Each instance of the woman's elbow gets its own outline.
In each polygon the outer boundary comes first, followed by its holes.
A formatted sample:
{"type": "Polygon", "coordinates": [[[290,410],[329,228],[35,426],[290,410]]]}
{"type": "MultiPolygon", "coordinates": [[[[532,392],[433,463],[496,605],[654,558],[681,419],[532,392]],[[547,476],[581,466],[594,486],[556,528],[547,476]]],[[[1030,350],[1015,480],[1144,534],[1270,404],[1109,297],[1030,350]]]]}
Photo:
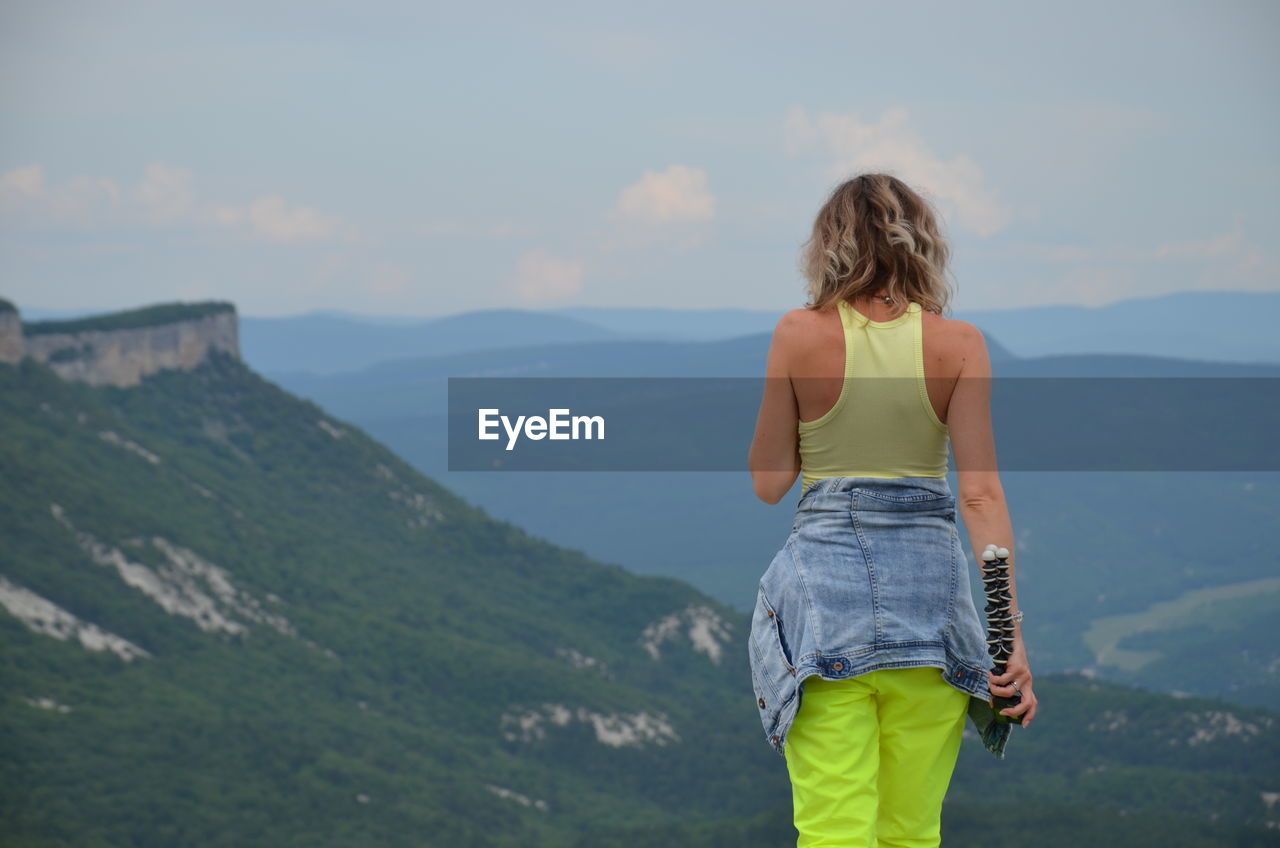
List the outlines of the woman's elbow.
{"type": "Polygon", "coordinates": [[[775,505],[783,498],[794,480],[787,481],[785,487],[775,473],[754,473],[753,478],[753,486],[756,496],[765,503],[775,505]]]}

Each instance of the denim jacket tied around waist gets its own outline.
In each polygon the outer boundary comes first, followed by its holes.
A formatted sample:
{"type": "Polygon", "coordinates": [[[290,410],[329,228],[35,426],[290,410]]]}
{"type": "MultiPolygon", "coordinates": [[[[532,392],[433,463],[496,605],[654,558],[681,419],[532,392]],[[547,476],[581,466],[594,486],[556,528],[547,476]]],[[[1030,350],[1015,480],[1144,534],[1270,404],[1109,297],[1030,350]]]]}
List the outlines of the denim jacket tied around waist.
{"type": "Polygon", "coordinates": [[[815,674],[832,681],[884,668],[936,665],[945,681],[971,696],[967,713],[985,748],[1001,760],[1012,724],[990,704],[985,628],[972,599],[969,571],[956,524],[956,501],[946,477],[831,477],[814,482],[799,501],[791,534],[761,577],[751,625],[749,652],[754,690],[767,742],[784,758],[787,734],[801,703],[804,679],[815,674]]]}

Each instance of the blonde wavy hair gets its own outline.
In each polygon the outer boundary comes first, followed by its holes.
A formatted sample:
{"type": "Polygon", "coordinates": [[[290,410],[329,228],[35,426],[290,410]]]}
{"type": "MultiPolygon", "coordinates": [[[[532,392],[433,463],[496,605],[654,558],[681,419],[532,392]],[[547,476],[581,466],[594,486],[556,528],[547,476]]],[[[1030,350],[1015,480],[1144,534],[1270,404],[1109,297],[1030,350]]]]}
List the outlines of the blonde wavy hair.
{"type": "Polygon", "coordinates": [[[940,232],[932,205],[899,179],[884,173],[868,173],[853,177],[835,188],[816,216],[811,237],[802,246],[800,269],[807,281],[808,309],[824,310],[842,299],[848,300],[882,291],[892,297],[900,315],[910,300],[920,303],[923,309],[940,314],[949,313],[953,287],[948,283],[950,250],[940,232]]]}

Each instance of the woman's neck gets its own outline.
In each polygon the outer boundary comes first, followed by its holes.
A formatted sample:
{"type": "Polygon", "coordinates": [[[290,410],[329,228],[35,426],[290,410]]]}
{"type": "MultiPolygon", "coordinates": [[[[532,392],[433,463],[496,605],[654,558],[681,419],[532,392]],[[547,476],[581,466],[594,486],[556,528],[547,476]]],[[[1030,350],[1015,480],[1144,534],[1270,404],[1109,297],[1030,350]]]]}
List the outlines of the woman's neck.
{"type": "Polygon", "coordinates": [[[857,311],[874,321],[888,320],[900,313],[899,308],[905,308],[905,304],[895,302],[891,304],[884,301],[885,289],[874,293],[856,296],[849,301],[857,311]]]}

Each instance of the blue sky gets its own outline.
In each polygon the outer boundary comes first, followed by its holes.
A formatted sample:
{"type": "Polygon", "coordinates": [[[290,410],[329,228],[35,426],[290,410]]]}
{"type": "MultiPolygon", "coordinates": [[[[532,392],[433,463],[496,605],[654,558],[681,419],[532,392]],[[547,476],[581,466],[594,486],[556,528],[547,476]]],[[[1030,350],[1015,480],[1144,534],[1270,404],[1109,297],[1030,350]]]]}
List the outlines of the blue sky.
{"type": "Polygon", "coordinates": [[[864,170],[888,170],[920,189],[936,204],[953,247],[957,309],[1102,303],[1187,290],[1279,290],[1280,162],[1280,4],[1270,2],[980,3],[489,3],[68,3],[5,4],[0,16],[0,293],[24,308],[114,309],[173,299],[229,298],[247,315],[283,315],[323,309],[398,315],[437,315],[490,307],[623,306],[793,308],[804,302],[796,256],[819,205],[835,183],[864,170]]]}

